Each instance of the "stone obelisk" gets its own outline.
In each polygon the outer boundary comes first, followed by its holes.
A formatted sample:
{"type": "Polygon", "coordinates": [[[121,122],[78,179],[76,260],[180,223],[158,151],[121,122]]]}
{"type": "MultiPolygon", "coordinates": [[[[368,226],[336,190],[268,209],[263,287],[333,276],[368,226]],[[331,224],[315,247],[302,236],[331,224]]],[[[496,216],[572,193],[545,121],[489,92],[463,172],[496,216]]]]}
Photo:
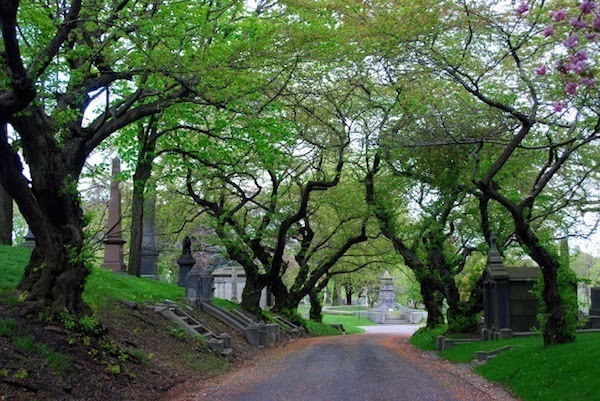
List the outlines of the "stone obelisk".
{"type": "Polygon", "coordinates": [[[112,175],[110,193],[109,209],[108,214],[108,229],[106,237],[104,240],[105,247],[104,260],[102,267],[118,272],[126,272],[126,267],[123,256],[123,245],[125,242],[122,237],[121,220],[121,193],[117,176],[120,172],[120,159],[114,158],[112,162],[112,175]]]}
{"type": "Polygon", "coordinates": [[[142,238],[141,265],[140,276],[143,277],[158,278],[157,273],[157,268],[159,253],[156,244],[156,213],[155,209],[156,205],[156,192],[153,184],[149,183],[149,187],[144,197],[144,210],[142,228],[142,238]]]}

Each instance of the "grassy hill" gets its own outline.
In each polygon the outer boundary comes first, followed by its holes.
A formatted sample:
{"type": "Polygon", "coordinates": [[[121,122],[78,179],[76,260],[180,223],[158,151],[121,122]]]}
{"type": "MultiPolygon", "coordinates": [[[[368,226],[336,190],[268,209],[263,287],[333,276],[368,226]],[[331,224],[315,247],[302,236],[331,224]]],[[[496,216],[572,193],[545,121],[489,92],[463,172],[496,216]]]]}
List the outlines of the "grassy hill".
{"type": "Polygon", "coordinates": [[[0,399],[21,400],[137,400],[162,399],[176,386],[183,388],[207,377],[224,372],[258,352],[247,344],[244,338],[210,317],[196,311],[196,318],[216,333],[227,332],[232,335],[235,350],[233,361],[228,362],[210,351],[202,341],[185,335],[182,331],[147,306],[156,301],[181,299],[185,294],[182,288],[153,280],[120,275],[98,268],[92,269],[83,297],[94,311],[94,316],[76,320],[66,313],[58,322],[49,320],[43,316],[25,318],[18,315],[20,296],[14,289],[30,256],[30,251],[24,248],[0,246],[0,371],[0,399]],[[120,300],[133,301],[125,303],[120,300]]]}

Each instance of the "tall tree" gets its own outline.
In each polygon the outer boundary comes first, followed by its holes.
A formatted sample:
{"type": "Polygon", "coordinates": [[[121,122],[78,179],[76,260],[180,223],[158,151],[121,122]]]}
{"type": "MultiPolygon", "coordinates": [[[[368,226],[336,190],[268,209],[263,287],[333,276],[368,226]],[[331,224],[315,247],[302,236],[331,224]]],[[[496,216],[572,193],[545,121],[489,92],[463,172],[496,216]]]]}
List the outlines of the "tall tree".
{"type": "MultiPolygon", "coordinates": [[[[517,240],[536,263],[541,267],[543,275],[543,329],[545,345],[573,341],[576,315],[572,305],[564,305],[559,286],[560,276],[569,277],[568,268],[561,266],[552,237],[547,235],[540,221],[562,209],[579,208],[591,194],[588,187],[598,169],[596,144],[600,133],[600,118],[593,101],[595,88],[569,101],[569,110],[564,109],[567,105],[556,101],[566,97],[560,75],[545,76],[539,67],[557,54],[557,42],[543,42],[540,32],[549,23],[546,16],[551,4],[539,3],[529,20],[516,16],[513,10],[466,2],[456,9],[453,18],[447,18],[442,25],[443,32],[425,44],[430,51],[421,53],[439,69],[440,73],[448,77],[484,107],[501,115],[509,129],[496,138],[484,138],[475,152],[475,165],[472,181],[481,193],[502,206],[510,215],[517,240]]],[[[449,85],[448,91],[456,91],[456,87],[449,85]]]]}
{"type": "Polygon", "coordinates": [[[77,314],[88,311],[80,296],[88,271],[85,265],[82,228],[85,224],[76,186],[83,166],[91,151],[107,138],[133,122],[166,110],[177,102],[192,101],[198,104],[222,104],[243,94],[235,80],[243,80],[245,85],[251,85],[252,76],[247,73],[265,30],[243,20],[246,12],[242,1],[212,2],[104,2],[74,0],[60,3],[4,1],[0,5],[3,50],[0,65],[3,75],[0,90],[0,125],[7,123],[14,128],[23,151],[23,161],[5,133],[0,133],[0,183],[14,199],[36,237],[36,246],[19,287],[28,293],[24,311],[47,310],[54,314],[64,310],[77,314]],[[29,168],[30,179],[24,175],[24,161],[29,168]]]}

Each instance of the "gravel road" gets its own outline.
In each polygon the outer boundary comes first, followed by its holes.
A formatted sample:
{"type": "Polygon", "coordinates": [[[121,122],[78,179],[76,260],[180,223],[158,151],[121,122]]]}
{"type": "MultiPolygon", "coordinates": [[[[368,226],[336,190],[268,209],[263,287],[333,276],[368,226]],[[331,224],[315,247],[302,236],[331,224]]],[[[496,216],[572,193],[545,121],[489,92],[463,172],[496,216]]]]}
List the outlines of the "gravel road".
{"type": "Polygon", "coordinates": [[[203,384],[201,388],[187,394],[174,396],[171,401],[213,400],[217,401],[266,401],[270,400],[293,401],[339,400],[344,401],[367,400],[401,400],[422,401],[437,400],[507,401],[516,400],[500,387],[489,383],[471,372],[468,367],[452,364],[432,354],[424,353],[408,344],[406,335],[390,334],[365,334],[357,335],[304,339],[287,346],[269,350],[255,360],[234,371],[203,384]]]}

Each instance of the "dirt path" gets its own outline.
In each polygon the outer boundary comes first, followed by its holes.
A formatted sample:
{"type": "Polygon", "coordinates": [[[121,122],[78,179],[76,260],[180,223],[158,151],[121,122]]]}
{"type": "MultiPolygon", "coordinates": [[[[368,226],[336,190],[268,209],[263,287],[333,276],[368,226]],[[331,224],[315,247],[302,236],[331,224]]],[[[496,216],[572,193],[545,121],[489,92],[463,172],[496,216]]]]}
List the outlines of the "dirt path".
{"type": "Polygon", "coordinates": [[[491,384],[469,371],[468,367],[455,365],[418,350],[407,343],[407,337],[376,334],[305,339],[285,347],[268,351],[252,362],[234,371],[205,383],[200,388],[186,394],[173,395],[172,401],[212,400],[227,401],[246,401],[289,400],[293,401],[338,400],[346,401],[363,400],[437,400],[508,401],[516,400],[500,387],[491,384]]]}

